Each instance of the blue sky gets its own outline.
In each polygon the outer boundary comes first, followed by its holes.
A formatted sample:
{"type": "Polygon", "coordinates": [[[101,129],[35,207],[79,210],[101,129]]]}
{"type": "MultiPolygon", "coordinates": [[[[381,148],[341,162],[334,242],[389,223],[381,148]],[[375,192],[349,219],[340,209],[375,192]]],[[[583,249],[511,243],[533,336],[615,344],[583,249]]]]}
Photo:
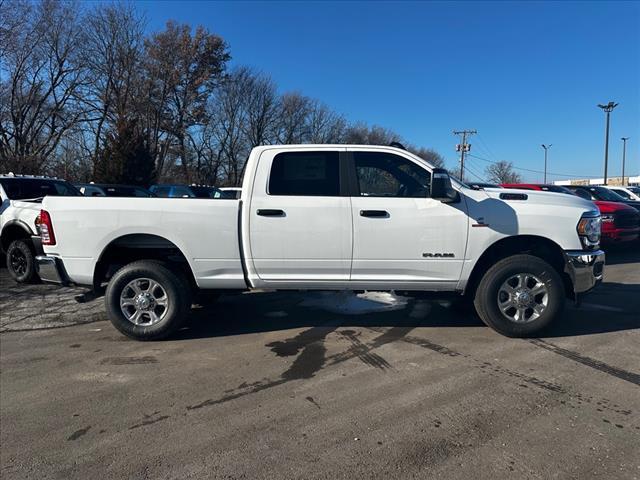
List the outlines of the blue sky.
{"type": "MultiPolygon", "coordinates": [[[[232,65],[248,65],[271,75],[282,91],[296,90],[325,102],[349,119],[392,128],[412,143],[437,149],[452,166],[456,160],[454,129],[478,129],[479,135],[471,138],[472,154],[491,160],[509,160],[519,167],[535,170],[543,170],[543,143],[553,143],[549,156],[549,172],[590,176],[603,175],[604,115],[595,105],[613,100],[620,103],[612,115],[609,176],[621,174],[622,136],[631,136],[627,150],[627,174],[640,172],[640,2],[231,2],[137,2],[137,6],[147,14],[149,31],[160,30],[169,18],[194,25],[201,24],[226,39],[233,57],[232,65]]],[[[468,166],[481,175],[488,163],[472,157],[468,166]]],[[[521,171],[527,181],[542,181],[542,174],[521,171]]]]}

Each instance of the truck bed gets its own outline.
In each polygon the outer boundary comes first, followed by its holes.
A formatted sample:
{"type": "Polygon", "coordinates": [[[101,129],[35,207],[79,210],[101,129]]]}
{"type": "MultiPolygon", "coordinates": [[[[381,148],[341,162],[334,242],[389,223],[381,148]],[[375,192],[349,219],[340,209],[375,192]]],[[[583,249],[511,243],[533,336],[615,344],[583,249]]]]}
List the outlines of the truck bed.
{"type": "Polygon", "coordinates": [[[238,234],[239,199],[147,198],[65,197],[46,197],[43,202],[43,209],[50,210],[55,227],[56,245],[48,248],[48,253],[62,259],[68,276],[76,283],[91,285],[98,254],[115,241],[132,240],[140,242],[153,240],[153,236],[161,237],[171,242],[183,252],[189,252],[187,259],[199,287],[204,289],[229,288],[244,288],[245,284],[240,257],[238,234]]]}

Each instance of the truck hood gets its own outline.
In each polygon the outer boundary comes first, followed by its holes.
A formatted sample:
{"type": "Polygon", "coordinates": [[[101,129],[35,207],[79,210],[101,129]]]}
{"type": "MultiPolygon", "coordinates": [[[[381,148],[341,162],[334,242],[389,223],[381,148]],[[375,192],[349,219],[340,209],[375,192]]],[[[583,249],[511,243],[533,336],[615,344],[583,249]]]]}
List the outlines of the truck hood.
{"type": "Polygon", "coordinates": [[[595,211],[599,210],[593,202],[574,195],[570,195],[563,193],[541,191],[520,189],[501,189],[496,188],[492,189],[485,189],[484,192],[491,198],[497,199],[507,203],[517,209],[517,205],[537,205],[541,207],[551,209],[555,206],[561,206],[572,207],[578,209],[595,211]],[[505,200],[500,197],[504,194],[515,194],[513,193],[526,195],[526,200],[505,200]]]}
{"type": "Polygon", "coordinates": [[[472,228],[478,236],[481,229],[484,236],[491,235],[495,238],[518,235],[531,235],[540,236],[550,239],[565,249],[582,249],[576,229],[578,223],[583,214],[590,212],[598,212],[596,205],[591,201],[575,196],[561,193],[515,189],[496,189],[474,190],[462,189],[469,213],[471,227],[489,227],[484,229],[472,228]]]}

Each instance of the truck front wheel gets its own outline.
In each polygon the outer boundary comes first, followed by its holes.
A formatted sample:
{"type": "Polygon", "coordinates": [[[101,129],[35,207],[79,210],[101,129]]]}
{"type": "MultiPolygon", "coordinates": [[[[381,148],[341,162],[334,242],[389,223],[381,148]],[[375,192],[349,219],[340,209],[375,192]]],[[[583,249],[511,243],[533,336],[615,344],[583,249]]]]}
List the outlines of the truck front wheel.
{"type": "Polygon", "coordinates": [[[190,310],[191,302],[191,294],[188,283],[180,273],[173,271],[161,262],[150,260],[143,260],[126,265],[115,273],[107,287],[105,295],[105,302],[108,315],[113,325],[122,333],[131,338],[144,341],[161,339],[170,335],[182,326],[190,310]]]}
{"type": "Polygon", "coordinates": [[[563,282],[556,270],[547,262],[535,256],[522,254],[512,256],[499,261],[488,270],[481,280],[476,291],[474,304],[479,315],[486,324],[502,334],[511,337],[526,337],[536,334],[549,325],[563,310],[565,297],[563,282]]]}

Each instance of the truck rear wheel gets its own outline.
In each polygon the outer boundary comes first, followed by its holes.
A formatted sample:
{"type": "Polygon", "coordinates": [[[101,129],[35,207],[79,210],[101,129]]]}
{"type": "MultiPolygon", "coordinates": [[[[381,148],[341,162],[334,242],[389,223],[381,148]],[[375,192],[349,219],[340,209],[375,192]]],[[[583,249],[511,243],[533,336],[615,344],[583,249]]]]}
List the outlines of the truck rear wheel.
{"type": "Polygon", "coordinates": [[[481,280],[476,292],[474,304],[479,315],[486,324],[502,334],[511,337],[527,337],[538,333],[550,324],[563,310],[565,298],[564,285],[557,271],[547,262],[535,256],[521,254],[503,259],[490,268],[481,280]]]}
{"type": "Polygon", "coordinates": [[[28,283],[34,281],[37,277],[35,266],[35,255],[33,249],[28,240],[22,239],[18,239],[11,242],[6,253],[6,266],[11,277],[18,283],[28,283]]]}
{"type": "Polygon", "coordinates": [[[151,260],[144,260],[131,263],[118,270],[108,284],[105,295],[105,303],[108,315],[115,328],[128,337],[142,341],[162,339],[172,334],[182,326],[190,310],[191,302],[191,294],[188,283],[184,277],[160,262],[151,260]]]}

